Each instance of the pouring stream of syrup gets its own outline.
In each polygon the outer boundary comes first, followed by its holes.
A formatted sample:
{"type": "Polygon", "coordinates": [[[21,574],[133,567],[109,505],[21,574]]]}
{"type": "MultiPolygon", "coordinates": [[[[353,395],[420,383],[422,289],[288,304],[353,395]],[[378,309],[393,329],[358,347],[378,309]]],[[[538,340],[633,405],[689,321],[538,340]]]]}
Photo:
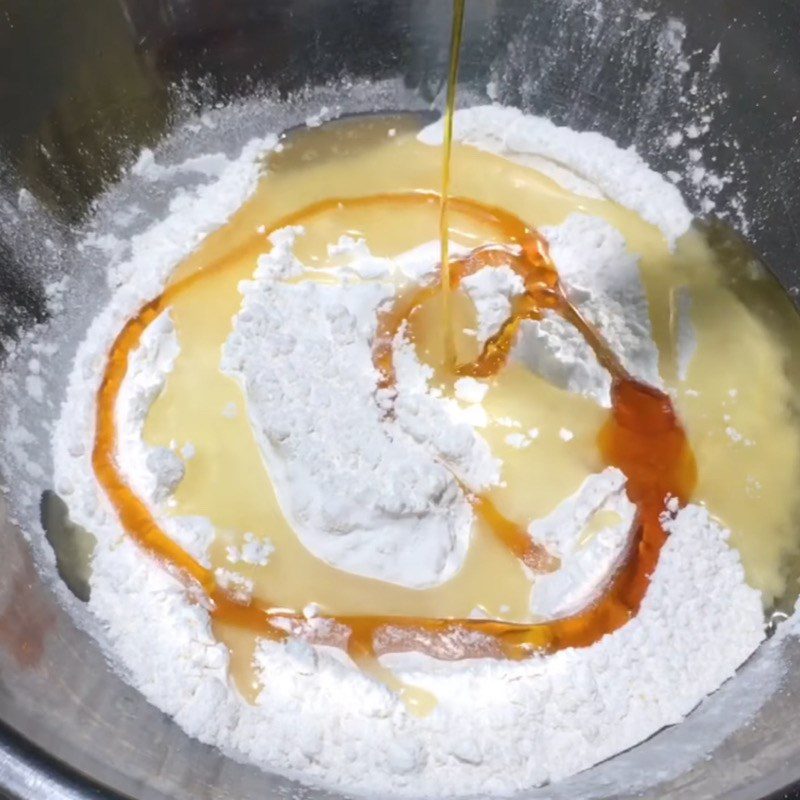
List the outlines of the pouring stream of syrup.
{"type": "Polygon", "coordinates": [[[452,157],[453,127],[465,7],[465,0],[453,0],[453,8],[447,83],[446,106],[444,118],[443,141],[443,153],[439,221],[441,306],[444,338],[443,349],[445,369],[451,369],[455,363],[455,355],[450,288],[449,217],[450,179],[452,157]]]}

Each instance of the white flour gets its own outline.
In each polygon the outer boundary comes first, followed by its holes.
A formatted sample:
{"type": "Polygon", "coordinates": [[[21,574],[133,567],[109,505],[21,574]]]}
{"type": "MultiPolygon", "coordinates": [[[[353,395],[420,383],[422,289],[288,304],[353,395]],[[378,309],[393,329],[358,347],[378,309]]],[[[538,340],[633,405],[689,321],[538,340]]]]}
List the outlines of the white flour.
{"type": "MultiPolygon", "coordinates": [[[[638,269],[637,259],[629,253],[622,235],[603,220],[574,213],[561,226],[544,228],[542,232],[549,244],[551,255],[570,300],[603,337],[631,375],[641,381],[660,387],[661,381],[658,371],[658,352],[653,342],[648,306],[638,269]]],[[[524,322],[512,356],[556,385],[592,398],[604,407],[610,407],[611,376],[599,363],[590,346],[573,326],[552,312],[546,312],[544,320],[524,322]]]]}
{"type": "MultiPolygon", "coordinates": [[[[701,508],[690,506],[677,515],[637,618],[593,646],[510,663],[485,659],[451,663],[407,653],[383,658],[406,682],[426,688],[439,699],[434,713],[423,719],[411,716],[393,693],[343,661],[341,653],[296,642],[260,644],[256,660],[266,686],[256,706],[247,705],[230,685],[227,649],[213,639],[207,612],[189,598],[183,585],[124,536],[92,474],[90,459],[94,404],[106,352],[124,321],[162,288],[172,267],[210,230],[224,222],[253,188],[257,174],[255,155],[272,142],[251,143],[236,162],[196,161],[191,168],[218,171],[220,179],[173,205],[172,214],[134,242],[132,257],[111,278],[120,289],[97,318],[78,354],[54,443],[56,484],[67,486],[71,517],[97,535],[90,607],[106,626],[108,640],[129,681],[191,734],[233,756],[291,776],[373,796],[507,793],[575,773],[632,746],[683,717],[730,676],[764,638],[759,594],[747,587],[737,553],[727,546],[727,534],[701,508]]],[[[366,343],[374,327],[374,309],[391,291],[380,282],[357,284],[338,294],[312,281],[282,286],[275,278],[300,269],[290,252],[291,230],[260,263],[225,351],[224,363],[246,386],[249,414],[283,506],[307,547],[356,572],[372,557],[362,536],[378,515],[390,556],[370,565],[390,580],[434,583],[456,570],[466,550],[470,512],[449,470],[476,488],[496,480],[496,464],[473,426],[453,417],[448,404],[426,391],[426,377],[411,348],[397,342],[398,392],[394,422],[387,423],[374,400],[375,380],[366,343]],[[322,507],[303,449],[312,430],[316,447],[353,458],[353,470],[322,507]],[[283,380],[301,358],[308,376],[324,376],[331,411],[308,401],[314,382],[283,380]],[[368,494],[357,480],[361,468],[369,469],[368,494]],[[427,541],[407,543],[422,528],[427,541]]],[[[488,108],[459,113],[458,135],[501,153],[552,157],[587,179],[605,195],[635,209],[674,241],[690,221],[678,194],[636,157],[597,135],[577,134],[507,109],[488,108]]],[[[627,365],[650,382],[659,382],[635,266],[612,229],[575,216],[551,233],[554,258],[575,300],[631,362],[627,365]],[[580,272],[580,246],[607,260],[620,281],[601,288],[580,272]]],[[[627,543],[631,511],[614,471],[606,471],[531,530],[564,556],[564,566],[535,599],[544,609],[562,602],[579,605],[603,584],[627,543]],[[595,512],[612,510],[622,519],[583,543],[576,537],[595,512]]],[[[564,366],[563,385],[607,403],[608,382],[597,364],[580,373],[581,355],[546,321],[539,323],[537,359],[514,355],[547,376],[551,365],[564,366]]],[[[163,377],[170,364],[169,319],[163,316],[135,358],[163,377]]],[[[202,560],[213,535],[206,521],[182,517],[168,533],[202,560]]],[[[141,459],[133,444],[127,472],[178,480],[174,453],[141,459]]],[[[498,315],[516,287],[506,275],[504,286],[472,286],[498,315]]],[[[481,391],[468,382],[459,389],[463,403],[480,409],[481,391]]],[[[430,252],[404,256],[408,274],[431,263],[430,252]]],[[[374,280],[387,266],[375,260],[362,266],[374,280]]],[[[481,315],[482,336],[491,328],[490,309],[481,315]]],[[[152,490],[148,496],[156,511],[162,499],[152,490]]]]}
{"type": "MultiPolygon", "coordinates": [[[[657,226],[672,245],[690,226],[691,216],[678,190],[649,168],[633,149],[621,150],[609,139],[597,133],[576,131],[555,125],[547,119],[525,115],[517,109],[498,106],[483,106],[457,111],[454,121],[454,139],[514,160],[520,157],[540,156],[567,168],[599,190],[602,195],[636,212],[645,220],[657,226]]],[[[428,144],[440,144],[442,140],[442,120],[423,130],[420,139],[428,144]]]]}
{"type": "MultiPolygon", "coordinates": [[[[387,424],[375,397],[378,376],[372,364],[370,343],[374,333],[377,306],[392,294],[390,286],[374,283],[338,286],[307,281],[292,285],[279,282],[299,268],[291,249],[294,231],[284,230],[273,236],[274,249],[260,260],[252,282],[243,284],[244,303],[224,350],[223,369],[243,381],[250,418],[283,510],[302,542],[317,556],[340,569],[415,588],[437,585],[457,573],[468,550],[472,513],[455,479],[415,437],[426,440],[431,421],[413,395],[398,397],[397,424],[387,424]]],[[[452,465],[484,463],[491,479],[494,468],[490,453],[467,426],[451,426],[442,438],[452,465]]],[[[479,489],[487,477],[473,474],[479,489]]]]}
{"type": "Polygon", "coordinates": [[[545,545],[549,551],[561,559],[561,566],[557,571],[539,577],[534,584],[531,594],[531,610],[540,617],[554,619],[576,614],[586,607],[602,593],[626,555],[634,528],[636,508],[629,500],[625,491],[625,475],[615,468],[609,468],[586,480],[580,491],[560,504],[557,509],[545,518],[531,523],[528,531],[535,540],[545,545]],[[584,537],[584,531],[594,517],[604,512],[611,512],[616,519],[602,527],[592,535],[584,537]]]}
{"type": "Polygon", "coordinates": [[[149,447],[144,442],[142,436],[145,419],[153,402],[163,389],[167,375],[171,372],[180,350],[169,312],[164,312],[142,334],[140,345],[131,355],[126,376],[120,389],[116,411],[116,422],[119,444],[117,454],[120,469],[126,476],[132,489],[141,497],[152,503],[162,501],[172,494],[183,476],[183,462],[171,449],[149,447]]]}
{"type": "Polygon", "coordinates": [[[259,539],[256,535],[251,532],[246,532],[243,537],[243,542],[241,546],[230,545],[226,549],[226,556],[229,562],[233,564],[242,563],[258,566],[266,566],[272,553],[274,552],[274,547],[269,540],[259,539]]]}
{"type": "Polygon", "coordinates": [[[550,246],[550,253],[565,286],[570,300],[611,346],[625,368],[635,378],[658,387],[662,385],[658,370],[658,350],[653,342],[648,304],[639,274],[637,258],[629,253],[622,235],[609,224],[581,214],[573,214],[560,226],[542,230],[550,246]]]}
{"type": "Polygon", "coordinates": [[[484,268],[464,278],[460,283],[475,306],[478,318],[477,339],[480,344],[484,344],[488,339],[499,331],[502,325],[511,314],[511,300],[524,292],[524,283],[521,277],[508,266],[503,266],[496,268],[484,268]]]}

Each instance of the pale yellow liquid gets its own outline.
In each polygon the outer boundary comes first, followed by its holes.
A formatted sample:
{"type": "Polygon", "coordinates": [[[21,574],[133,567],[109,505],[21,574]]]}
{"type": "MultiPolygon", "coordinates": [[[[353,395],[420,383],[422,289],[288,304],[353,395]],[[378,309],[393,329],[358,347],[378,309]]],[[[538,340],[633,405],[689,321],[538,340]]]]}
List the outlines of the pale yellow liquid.
{"type": "MultiPolygon", "coordinates": [[[[246,401],[239,386],[219,371],[220,352],[241,301],[237,283],[251,276],[257,255],[270,249],[265,239],[257,248],[245,247],[259,226],[269,228],[279,219],[320,199],[440,188],[441,150],[418,143],[409,117],[344,121],[296,135],[282,153],[271,155],[256,193],[223,228],[208,237],[178,271],[177,278],[223,261],[227,265],[177,297],[171,311],[181,346],[181,356],[147,419],[145,437],[152,445],[192,442],[197,450],[175,495],[174,513],[209,516],[218,531],[212,554],[213,566],[237,571],[256,582],[255,594],[271,598],[278,607],[299,611],[312,602],[331,615],[356,614],[467,617],[475,608],[495,619],[529,622],[528,600],[532,578],[509,551],[478,524],[463,568],[451,581],[430,590],[412,590],[342,572],[317,559],[305,549],[284,518],[247,419],[246,401]],[[267,566],[230,565],[225,558],[226,545],[239,543],[247,531],[269,538],[276,548],[267,566]],[[240,411],[232,420],[221,413],[230,402],[240,411]]],[[[664,375],[675,390],[698,460],[700,480],[696,498],[732,528],[751,583],[764,591],[766,604],[786,591],[785,558],[797,548],[795,493],[800,477],[798,424],[788,409],[792,388],[783,369],[785,342],[777,340],[731,292],[724,288],[711,249],[697,232],[687,234],[672,254],[658,230],[613,202],[576,196],[533,169],[455,143],[450,193],[506,209],[537,227],[558,224],[576,210],[603,218],[619,229],[640,259],[664,375]],[[695,299],[693,316],[699,347],[685,384],[676,380],[674,294],[679,286],[687,286],[695,299]],[[733,443],[724,431],[731,425],[754,444],[733,443]]],[[[503,463],[502,486],[489,493],[501,512],[521,525],[547,514],[601,466],[594,437],[607,413],[588,400],[553,387],[516,366],[493,378],[484,404],[490,421],[482,433],[503,463]],[[540,435],[522,450],[508,445],[506,435],[537,428],[540,435]],[[557,434],[562,427],[575,433],[567,443],[557,434]],[[518,420],[520,428],[506,428],[504,418],[518,420]]],[[[295,251],[303,264],[328,267],[327,245],[344,233],[365,237],[374,255],[392,256],[438,237],[438,209],[434,202],[428,207],[332,211],[309,224],[295,251]]],[[[232,649],[231,673],[245,697],[253,698],[258,688],[252,667],[253,635],[217,626],[216,634],[232,649]]],[[[471,248],[487,241],[492,231],[450,211],[450,238],[471,248]]],[[[419,356],[426,361],[443,342],[441,328],[421,315],[416,333],[419,356]]],[[[460,337],[458,347],[470,348],[466,337],[460,337]]],[[[594,520],[583,536],[594,535],[594,520]]],[[[428,697],[414,699],[427,708],[428,697]]]]}

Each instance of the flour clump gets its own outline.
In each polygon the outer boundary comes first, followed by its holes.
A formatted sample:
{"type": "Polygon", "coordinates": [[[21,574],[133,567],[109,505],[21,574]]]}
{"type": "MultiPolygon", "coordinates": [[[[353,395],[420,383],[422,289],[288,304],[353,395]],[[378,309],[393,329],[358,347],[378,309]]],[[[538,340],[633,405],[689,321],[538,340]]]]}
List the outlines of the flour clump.
{"type": "Polygon", "coordinates": [[[454,478],[399,425],[386,426],[375,400],[379,377],[372,363],[369,342],[374,329],[376,308],[389,296],[380,284],[340,287],[307,282],[289,285],[274,281],[274,276],[290,274],[298,265],[288,249],[276,248],[261,260],[252,283],[244,287],[244,304],[224,351],[223,368],[242,381],[260,448],[271,469],[282,506],[306,546],[328,562],[352,572],[417,588],[441,583],[457,571],[468,547],[472,514],[454,478]],[[305,366],[299,373],[291,367],[299,362],[305,366]]]}

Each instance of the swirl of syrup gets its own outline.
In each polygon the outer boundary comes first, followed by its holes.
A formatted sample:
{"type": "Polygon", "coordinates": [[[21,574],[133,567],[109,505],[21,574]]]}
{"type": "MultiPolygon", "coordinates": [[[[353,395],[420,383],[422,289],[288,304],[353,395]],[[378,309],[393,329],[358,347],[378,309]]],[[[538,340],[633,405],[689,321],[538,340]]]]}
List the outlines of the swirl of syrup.
{"type": "MultiPolygon", "coordinates": [[[[503,210],[453,196],[447,202],[454,209],[496,229],[504,246],[483,246],[448,264],[448,287],[437,281],[398,294],[392,306],[379,315],[372,359],[379,376],[377,388],[386,389],[394,385],[393,341],[421,304],[439,292],[456,288],[462,279],[480,269],[509,266],[523,279],[525,290],[514,302],[511,314],[498,333],[487,342],[474,362],[452,365],[453,377],[468,376],[486,378],[497,374],[505,367],[522,321],[557,314],[579,331],[612,377],[612,408],[598,435],[598,446],[604,465],[617,467],[627,476],[626,492],[637,508],[636,529],[628,558],[598,602],[574,616],[544,623],[524,624],[492,620],[360,615],[331,616],[333,632],[326,641],[344,647],[359,665],[374,667],[381,652],[415,649],[442,658],[486,656],[513,659],[569,647],[587,647],[623,625],[637,613],[667,536],[660,520],[668,497],[687,503],[696,484],[696,464],[689,442],[668,395],[631,377],[604,341],[570,301],[549,258],[545,240],[521,220],[503,210]],[[464,631],[480,635],[466,638],[478,643],[454,652],[440,648],[441,639],[464,631]]],[[[316,642],[320,634],[304,629],[305,618],[261,597],[238,601],[217,585],[213,572],[188,554],[165,533],[146,505],[123,478],[116,461],[117,435],[115,408],[131,355],[148,325],[181,293],[211,273],[227,268],[224,259],[169,286],[125,324],[112,345],[97,398],[95,439],[91,459],[98,482],[115,509],[123,529],[139,546],[184,579],[215,621],[229,624],[278,641],[288,637],[287,628],[316,642]]],[[[504,518],[487,496],[467,493],[474,511],[512,553],[534,571],[551,571],[558,562],[530,538],[524,528],[504,518]]],[[[301,225],[335,208],[385,207],[388,213],[397,206],[437,202],[440,196],[426,191],[326,199],[281,219],[267,234],[289,225],[301,225]]]]}

